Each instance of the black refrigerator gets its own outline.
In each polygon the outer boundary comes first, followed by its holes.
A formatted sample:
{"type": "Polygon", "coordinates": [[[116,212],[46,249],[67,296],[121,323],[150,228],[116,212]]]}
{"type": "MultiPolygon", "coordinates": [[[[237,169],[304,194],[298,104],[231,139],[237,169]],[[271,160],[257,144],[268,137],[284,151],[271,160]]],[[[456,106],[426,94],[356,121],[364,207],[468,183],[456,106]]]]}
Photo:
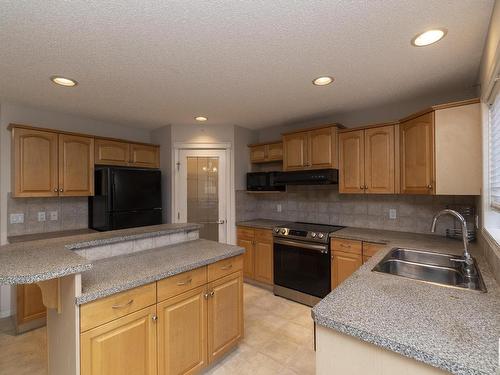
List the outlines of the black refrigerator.
{"type": "Polygon", "coordinates": [[[89,198],[89,227],[99,231],[105,231],[152,225],[162,224],[161,179],[161,171],[148,169],[113,167],[96,167],[95,172],[95,196],[89,198]]]}

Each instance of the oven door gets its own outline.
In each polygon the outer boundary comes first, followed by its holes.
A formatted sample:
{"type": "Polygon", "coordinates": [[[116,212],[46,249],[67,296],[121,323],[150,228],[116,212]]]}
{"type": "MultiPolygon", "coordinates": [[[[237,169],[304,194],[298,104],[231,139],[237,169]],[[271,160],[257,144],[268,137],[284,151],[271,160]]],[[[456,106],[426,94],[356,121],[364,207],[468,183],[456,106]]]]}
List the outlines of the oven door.
{"type": "Polygon", "coordinates": [[[330,251],[329,246],[325,244],[315,244],[292,240],[287,240],[279,238],[274,238],[274,283],[277,285],[321,298],[325,297],[331,290],[330,281],[331,270],[330,251]]]}

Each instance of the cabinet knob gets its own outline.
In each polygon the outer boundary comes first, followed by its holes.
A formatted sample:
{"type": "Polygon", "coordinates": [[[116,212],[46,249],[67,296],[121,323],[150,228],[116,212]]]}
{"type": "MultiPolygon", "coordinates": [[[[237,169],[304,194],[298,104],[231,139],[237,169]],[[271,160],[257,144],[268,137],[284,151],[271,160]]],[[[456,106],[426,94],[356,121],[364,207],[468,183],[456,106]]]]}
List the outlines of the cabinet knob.
{"type": "Polygon", "coordinates": [[[58,189],[56,188],[55,187],[54,192],[58,192],[58,189]]]}
{"type": "Polygon", "coordinates": [[[368,186],[366,185],[364,185],[364,189],[367,190],[368,188],[368,186]]]}
{"type": "Polygon", "coordinates": [[[215,292],[213,289],[210,293],[210,296],[213,297],[215,293],[215,292]]]}
{"type": "Polygon", "coordinates": [[[157,315],[153,315],[152,318],[152,319],[155,323],[158,319],[157,315]]]}
{"type": "Polygon", "coordinates": [[[360,185],[360,189],[363,190],[364,188],[364,186],[362,185],[360,185]]]}
{"type": "Polygon", "coordinates": [[[203,295],[205,299],[208,299],[209,295],[209,293],[206,293],[203,295]]]}
{"type": "Polygon", "coordinates": [[[430,191],[433,187],[430,183],[427,187],[430,191]]]}
{"type": "Polygon", "coordinates": [[[63,192],[63,189],[61,188],[60,187],[59,192],[63,192]]]}

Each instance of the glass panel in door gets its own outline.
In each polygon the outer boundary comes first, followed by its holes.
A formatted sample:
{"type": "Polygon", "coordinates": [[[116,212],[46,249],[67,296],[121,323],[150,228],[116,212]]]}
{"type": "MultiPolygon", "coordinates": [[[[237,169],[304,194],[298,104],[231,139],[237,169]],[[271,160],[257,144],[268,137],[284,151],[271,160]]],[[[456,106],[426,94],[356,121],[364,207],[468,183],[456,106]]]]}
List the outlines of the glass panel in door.
{"type": "Polygon", "coordinates": [[[218,226],[219,214],[218,181],[219,165],[219,161],[217,157],[201,157],[189,156],[187,159],[187,222],[201,223],[203,227],[200,231],[200,238],[216,241],[219,241],[219,230],[218,226]]]}

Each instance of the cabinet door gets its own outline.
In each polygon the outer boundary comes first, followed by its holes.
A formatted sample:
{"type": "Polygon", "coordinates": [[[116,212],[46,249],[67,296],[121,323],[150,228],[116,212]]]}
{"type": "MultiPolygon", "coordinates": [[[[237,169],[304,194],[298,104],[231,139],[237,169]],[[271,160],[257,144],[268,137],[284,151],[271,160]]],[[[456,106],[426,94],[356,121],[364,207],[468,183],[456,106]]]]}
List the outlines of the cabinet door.
{"type": "Polygon", "coordinates": [[[364,193],[364,188],[365,182],[364,177],[365,173],[364,168],[364,131],[363,130],[348,132],[339,134],[339,193],[364,193]]]}
{"type": "Polygon", "coordinates": [[[207,365],[207,311],[206,286],[202,286],[158,304],[158,375],[168,375],[195,374],[207,365]]]}
{"type": "Polygon", "coordinates": [[[435,161],[434,160],[434,113],[432,112],[404,122],[400,124],[400,148],[401,180],[401,193],[408,194],[434,194],[435,185],[434,180],[435,161]]]}
{"type": "Polygon", "coordinates": [[[38,285],[34,284],[16,285],[17,302],[16,323],[19,325],[38,319],[45,317],[46,313],[46,309],[43,303],[41,291],[38,285]]]}
{"type": "Polygon", "coordinates": [[[270,161],[279,161],[283,160],[283,145],[280,141],[279,143],[273,143],[268,145],[267,156],[267,160],[270,161]]]}
{"type": "Polygon", "coordinates": [[[273,242],[255,240],[255,280],[268,284],[273,285],[273,242]]]}
{"type": "Polygon", "coordinates": [[[331,279],[332,289],[335,288],[354,273],[362,264],[362,258],[361,254],[346,253],[340,252],[333,252],[332,259],[331,279]]]}
{"type": "Polygon", "coordinates": [[[95,164],[107,165],[128,166],[130,159],[130,149],[129,143],[109,140],[103,139],[95,139],[95,164]]]}
{"type": "Polygon", "coordinates": [[[394,156],[395,152],[394,143],[394,126],[384,126],[386,127],[374,128],[365,130],[364,147],[365,145],[365,164],[364,162],[366,192],[377,194],[395,194],[395,167],[394,156]]]}
{"type": "Polygon", "coordinates": [[[81,334],[81,375],[121,375],[125,374],[144,375],[156,375],[157,371],[156,324],[153,318],[156,313],[156,305],[149,307],[100,326],[81,334]]]}
{"type": "Polygon", "coordinates": [[[12,131],[12,138],[13,142],[12,147],[13,167],[12,176],[12,192],[14,197],[45,197],[58,196],[58,155],[57,151],[58,143],[58,135],[55,133],[28,129],[14,128],[12,131]]]}
{"type": "Polygon", "coordinates": [[[89,196],[94,195],[94,140],[92,138],[60,134],[59,139],[59,196],[89,196]]]}
{"type": "Polygon", "coordinates": [[[130,144],[130,165],[133,166],[149,168],[159,168],[160,165],[159,160],[159,147],[139,144],[130,144]]]}
{"type": "Polygon", "coordinates": [[[254,245],[253,240],[245,238],[239,238],[238,236],[237,245],[245,248],[245,252],[243,256],[243,272],[244,276],[253,279],[254,277],[254,245]]]}
{"type": "Polygon", "coordinates": [[[267,146],[265,145],[258,145],[256,146],[252,146],[250,149],[250,154],[251,162],[257,163],[260,162],[265,162],[267,158],[267,146]]]}
{"type": "Polygon", "coordinates": [[[296,170],[300,170],[308,167],[309,162],[308,159],[308,132],[301,132],[299,133],[289,134],[283,136],[283,168],[285,171],[296,170]]]}
{"type": "Polygon", "coordinates": [[[208,302],[208,349],[209,363],[214,362],[235,346],[243,335],[243,282],[241,270],[209,284],[210,296],[208,302]]]}
{"type": "Polygon", "coordinates": [[[318,129],[309,132],[309,167],[317,169],[322,168],[337,168],[337,149],[336,145],[337,141],[337,130],[334,126],[329,128],[318,129]]]}

